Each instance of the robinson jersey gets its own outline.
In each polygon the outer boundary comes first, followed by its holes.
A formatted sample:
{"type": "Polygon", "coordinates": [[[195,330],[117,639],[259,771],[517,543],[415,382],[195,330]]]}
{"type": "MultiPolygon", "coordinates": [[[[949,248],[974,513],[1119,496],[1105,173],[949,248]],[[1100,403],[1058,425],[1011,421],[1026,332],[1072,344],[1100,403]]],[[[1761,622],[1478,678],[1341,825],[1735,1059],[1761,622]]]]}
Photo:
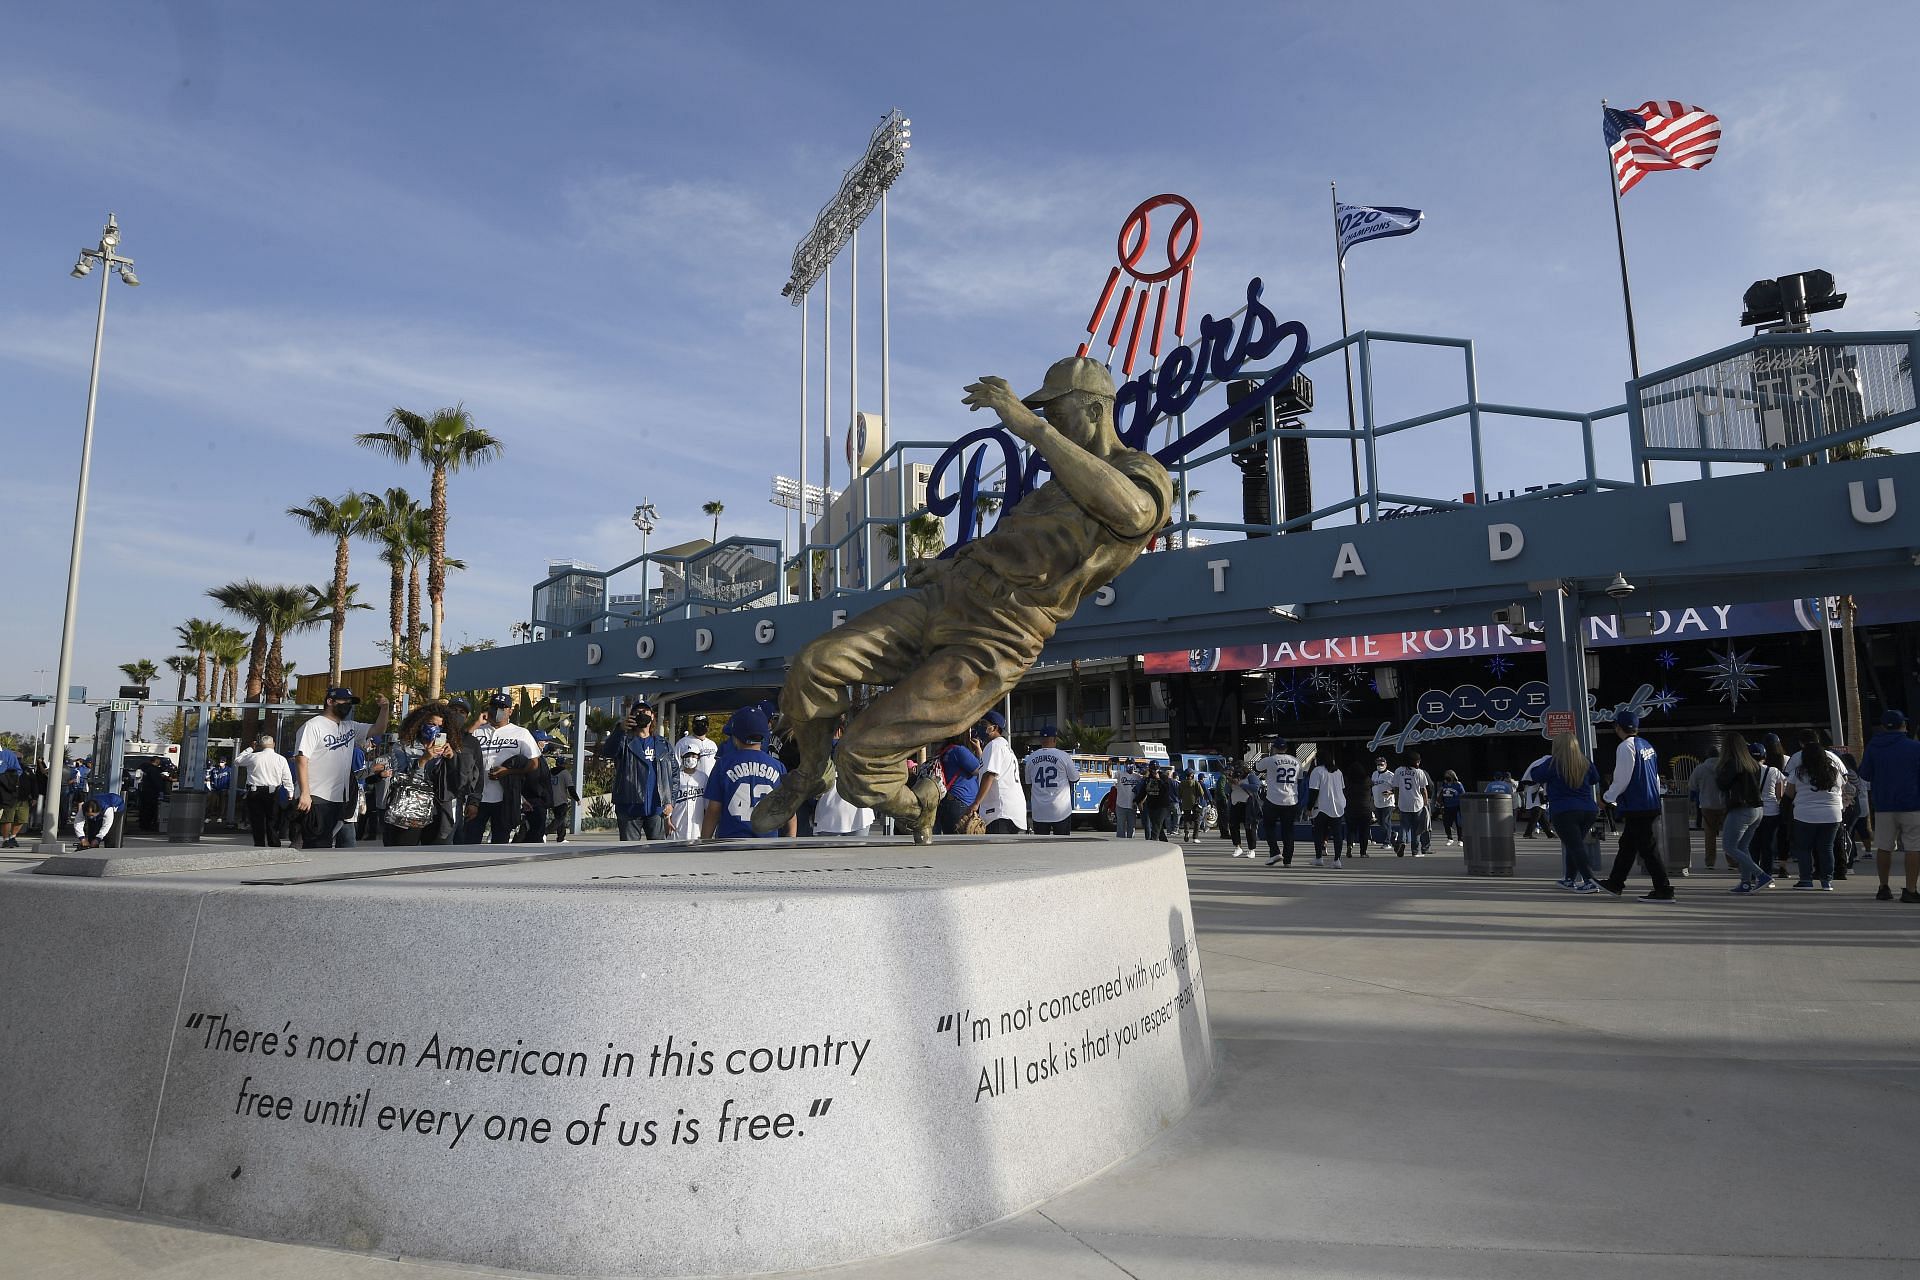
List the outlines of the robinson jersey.
{"type": "Polygon", "coordinates": [[[1079,771],[1068,753],[1058,748],[1040,748],[1030,753],[1023,766],[1030,791],[1033,821],[1055,823],[1071,818],[1073,805],[1073,785],[1079,781],[1079,771]]]}
{"type": "Polygon", "coordinates": [[[721,760],[704,787],[704,799],[720,803],[720,814],[714,831],[705,834],[708,838],[721,839],[753,838],[758,834],[752,830],[751,819],[754,806],[777,786],[786,771],[777,758],[758,748],[734,750],[721,760]]]}

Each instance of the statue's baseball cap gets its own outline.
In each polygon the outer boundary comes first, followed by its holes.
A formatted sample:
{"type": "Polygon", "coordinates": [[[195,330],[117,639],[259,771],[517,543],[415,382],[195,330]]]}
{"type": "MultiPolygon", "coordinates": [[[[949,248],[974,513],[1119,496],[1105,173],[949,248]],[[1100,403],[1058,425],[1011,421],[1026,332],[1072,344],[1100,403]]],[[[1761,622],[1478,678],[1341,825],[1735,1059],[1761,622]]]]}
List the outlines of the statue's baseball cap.
{"type": "Polygon", "coordinates": [[[1024,398],[1022,402],[1029,407],[1038,407],[1071,391],[1084,391],[1111,399],[1116,398],[1116,389],[1111,374],[1103,364],[1093,358],[1076,356],[1063,359],[1050,366],[1039,390],[1024,398]]]}

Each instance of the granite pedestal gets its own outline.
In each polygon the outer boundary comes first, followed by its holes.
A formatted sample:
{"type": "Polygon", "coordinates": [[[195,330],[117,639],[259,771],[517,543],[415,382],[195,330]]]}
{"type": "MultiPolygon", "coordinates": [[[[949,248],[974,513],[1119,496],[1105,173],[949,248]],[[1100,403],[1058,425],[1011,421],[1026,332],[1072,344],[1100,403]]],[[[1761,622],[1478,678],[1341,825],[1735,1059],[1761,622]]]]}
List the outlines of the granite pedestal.
{"type": "Polygon", "coordinates": [[[1022,1211],[1134,1152],[1185,1113],[1210,1080],[1213,1057],[1182,858],[1173,845],[1004,837],[935,843],[768,841],[747,845],[346,851],[291,866],[204,869],[93,879],[0,871],[0,1136],[0,1183],[267,1238],[545,1273],[650,1276],[737,1274],[818,1266],[901,1251],[1022,1211]]]}

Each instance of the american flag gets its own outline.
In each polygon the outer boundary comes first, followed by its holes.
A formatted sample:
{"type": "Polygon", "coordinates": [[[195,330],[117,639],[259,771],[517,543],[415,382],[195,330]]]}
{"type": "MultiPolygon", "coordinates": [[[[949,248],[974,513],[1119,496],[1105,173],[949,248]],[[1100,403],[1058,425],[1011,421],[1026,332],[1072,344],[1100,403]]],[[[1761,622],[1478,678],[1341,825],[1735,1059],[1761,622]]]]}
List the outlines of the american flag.
{"type": "Polygon", "coordinates": [[[1603,107],[1603,127],[1619,194],[1625,194],[1648,173],[1681,168],[1698,169],[1710,162],[1716,153],[1721,131],[1718,117],[1700,108],[1669,100],[1645,102],[1635,112],[1603,107]]]}

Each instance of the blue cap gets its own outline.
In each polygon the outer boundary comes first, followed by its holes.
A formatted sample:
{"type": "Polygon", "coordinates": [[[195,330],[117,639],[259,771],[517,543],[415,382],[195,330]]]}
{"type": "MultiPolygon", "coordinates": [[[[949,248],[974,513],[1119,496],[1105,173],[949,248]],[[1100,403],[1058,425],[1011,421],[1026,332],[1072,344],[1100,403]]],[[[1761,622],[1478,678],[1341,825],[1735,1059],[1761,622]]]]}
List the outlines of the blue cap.
{"type": "Polygon", "coordinates": [[[471,712],[471,706],[467,699],[463,697],[457,697],[450,700],[449,707],[462,713],[466,714],[471,712]]]}
{"type": "Polygon", "coordinates": [[[1749,743],[1749,750],[1750,756],[1755,759],[1763,759],[1765,755],[1765,749],[1760,743],[1749,743]]]}
{"type": "Polygon", "coordinates": [[[545,731],[539,730],[533,730],[531,736],[535,742],[545,742],[551,740],[551,735],[545,731]]]}
{"type": "Polygon", "coordinates": [[[1882,722],[1883,727],[1890,729],[1896,729],[1903,728],[1907,722],[1903,712],[1895,709],[1888,709],[1883,713],[1882,722]]]}
{"type": "Polygon", "coordinates": [[[344,687],[333,687],[326,690],[325,701],[337,701],[358,702],[358,696],[351,689],[344,687]]]}
{"type": "Polygon", "coordinates": [[[1003,715],[998,711],[989,711],[982,718],[982,723],[991,725],[1004,733],[1007,727],[1007,723],[1003,715]]]}
{"type": "Polygon", "coordinates": [[[1632,731],[1637,730],[1640,723],[1637,713],[1630,710],[1623,710],[1616,714],[1614,722],[1617,727],[1632,731]]]}
{"type": "Polygon", "coordinates": [[[492,708],[511,708],[514,704],[514,700],[510,694],[503,692],[498,692],[491,697],[489,704],[492,708]]]}
{"type": "Polygon", "coordinates": [[[1058,732],[1057,727],[1051,724],[1047,724],[1042,728],[1040,737],[1058,737],[1058,732]]]}
{"type": "Polygon", "coordinates": [[[757,707],[749,707],[735,712],[728,722],[725,732],[730,736],[744,742],[761,742],[766,739],[769,729],[768,716],[757,707]]]}

